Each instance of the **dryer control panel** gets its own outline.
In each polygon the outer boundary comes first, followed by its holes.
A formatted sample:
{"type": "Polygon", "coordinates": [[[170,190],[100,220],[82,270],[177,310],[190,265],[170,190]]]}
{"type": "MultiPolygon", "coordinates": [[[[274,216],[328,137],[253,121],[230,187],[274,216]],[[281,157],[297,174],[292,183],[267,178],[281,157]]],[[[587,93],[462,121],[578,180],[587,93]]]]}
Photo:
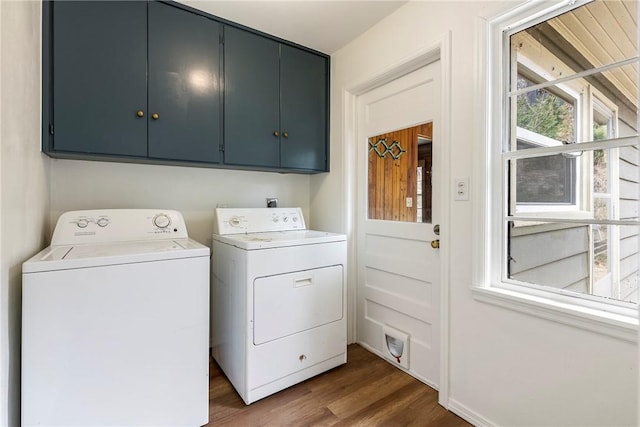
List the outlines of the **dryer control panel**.
{"type": "Polygon", "coordinates": [[[306,230],[304,218],[301,208],[218,208],[215,210],[214,227],[214,234],[222,235],[248,233],[301,230],[306,230]]]}
{"type": "Polygon", "coordinates": [[[185,222],[181,213],[173,210],[151,209],[105,209],[103,210],[90,210],[70,211],[62,214],[59,218],[52,238],[51,245],[70,245],[88,243],[99,243],[188,238],[185,222]]]}

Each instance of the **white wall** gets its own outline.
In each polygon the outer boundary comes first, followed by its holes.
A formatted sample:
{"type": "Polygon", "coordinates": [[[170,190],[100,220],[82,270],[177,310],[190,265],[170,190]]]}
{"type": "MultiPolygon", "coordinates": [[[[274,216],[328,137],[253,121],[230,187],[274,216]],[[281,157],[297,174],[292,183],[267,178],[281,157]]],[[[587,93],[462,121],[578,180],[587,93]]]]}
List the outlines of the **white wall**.
{"type": "Polygon", "coordinates": [[[45,246],[45,236],[48,225],[49,202],[48,189],[48,159],[40,153],[40,24],[41,6],[39,2],[24,1],[20,2],[0,2],[0,252],[1,256],[0,273],[0,426],[18,426],[20,411],[20,369],[21,263],[45,246]]]}
{"type": "MultiPolygon", "coordinates": [[[[470,241],[477,221],[472,217],[474,184],[470,182],[471,202],[451,202],[447,228],[441,232],[449,234],[449,320],[450,324],[449,395],[451,407],[478,423],[515,426],[520,425],[636,425],[638,393],[638,358],[635,344],[508,310],[474,300],[471,293],[472,275],[473,256],[470,241]]],[[[473,176],[486,168],[482,162],[483,138],[474,133],[474,120],[486,112],[476,110],[474,61],[478,54],[475,43],[477,16],[492,16],[518,4],[510,1],[498,2],[469,1],[465,2],[428,1],[409,3],[335,54],[332,59],[331,147],[333,171],[331,175],[311,178],[311,207],[316,225],[348,232],[353,246],[354,234],[346,195],[353,186],[353,141],[344,141],[344,116],[350,110],[344,106],[343,89],[364,81],[408,57],[432,45],[447,34],[451,33],[451,117],[450,140],[451,164],[443,167],[451,179],[458,176],[473,176]]],[[[350,296],[354,293],[356,279],[352,274],[349,278],[350,296]]],[[[355,263],[352,251],[351,264],[355,263]]]]}
{"type": "Polygon", "coordinates": [[[305,217],[309,219],[309,176],[296,174],[281,174],[269,172],[253,172],[203,168],[69,160],[53,159],[51,165],[51,222],[53,227],[59,215],[67,210],[110,208],[147,208],[174,209],[183,212],[190,237],[210,247],[213,222],[213,211],[219,203],[232,207],[266,207],[265,197],[275,197],[279,198],[279,206],[299,206],[303,208],[305,217]]]}

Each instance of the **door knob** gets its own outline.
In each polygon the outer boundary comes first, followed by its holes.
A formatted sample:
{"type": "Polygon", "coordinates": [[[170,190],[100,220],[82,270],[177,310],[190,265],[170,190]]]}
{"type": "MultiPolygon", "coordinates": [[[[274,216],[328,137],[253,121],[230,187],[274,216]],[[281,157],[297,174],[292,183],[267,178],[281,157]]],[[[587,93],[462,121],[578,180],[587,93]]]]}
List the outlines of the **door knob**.
{"type": "Polygon", "coordinates": [[[152,117],[154,120],[158,120],[159,119],[159,115],[158,113],[154,113],[153,112],[152,117]]]}
{"type": "Polygon", "coordinates": [[[287,132],[283,132],[283,136],[284,138],[288,138],[288,133],[287,132]]]}
{"type": "Polygon", "coordinates": [[[277,137],[279,136],[279,132],[278,131],[274,131],[273,134],[276,138],[277,137]]]}
{"type": "Polygon", "coordinates": [[[439,239],[436,239],[431,241],[431,247],[435,249],[438,249],[440,247],[440,243],[439,239]]]}
{"type": "Polygon", "coordinates": [[[144,111],[140,110],[138,110],[136,114],[139,117],[144,117],[144,111]]]}

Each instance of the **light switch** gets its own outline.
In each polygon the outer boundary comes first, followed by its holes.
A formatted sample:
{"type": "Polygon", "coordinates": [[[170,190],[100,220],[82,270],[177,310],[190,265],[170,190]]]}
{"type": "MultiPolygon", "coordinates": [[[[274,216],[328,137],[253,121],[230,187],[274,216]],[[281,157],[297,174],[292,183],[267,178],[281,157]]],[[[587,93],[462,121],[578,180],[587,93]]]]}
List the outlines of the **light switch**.
{"type": "Polygon", "coordinates": [[[455,188],[454,189],[455,194],[454,197],[456,201],[469,201],[469,177],[456,177],[454,184],[455,188]]]}
{"type": "Polygon", "coordinates": [[[412,197],[407,197],[406,200],[406,206],[407,208],[411,208],[413,205],[413,201],[412,197]]]}

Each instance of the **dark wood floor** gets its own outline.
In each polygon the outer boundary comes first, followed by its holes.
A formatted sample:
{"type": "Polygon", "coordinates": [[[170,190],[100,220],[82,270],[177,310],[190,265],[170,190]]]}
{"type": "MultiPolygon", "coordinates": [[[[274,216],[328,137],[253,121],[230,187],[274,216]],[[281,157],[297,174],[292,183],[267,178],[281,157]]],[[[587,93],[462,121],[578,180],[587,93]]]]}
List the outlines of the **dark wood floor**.
{"type": "Polygon", "coordinates": [[[394,426],[441,426],[454,427],[471,425],[437,404],[437,392],[356,344],[348,347],[348,363],[247,406],[237,394],[216,363],[212,361],[210,372],[210,426],[394,426]]]}

